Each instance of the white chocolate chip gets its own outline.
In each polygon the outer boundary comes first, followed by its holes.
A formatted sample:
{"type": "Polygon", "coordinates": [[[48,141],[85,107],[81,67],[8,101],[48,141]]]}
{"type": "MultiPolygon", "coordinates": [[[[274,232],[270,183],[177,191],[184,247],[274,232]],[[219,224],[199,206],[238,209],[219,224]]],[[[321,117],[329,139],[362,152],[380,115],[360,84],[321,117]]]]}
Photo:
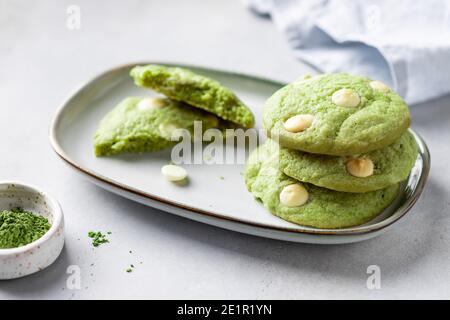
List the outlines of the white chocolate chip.
{"type": "Polygon", "coordinates": [[[166,165],[161,168],[161,173],[170,181],[175,181],[173,182],[185,180],[187,176],[187,171],[183,168],[179,166],[175,165],[166,165]]]}
{"type": "Polygon", "coordinates": [[[332,98],[332,102],[337,105],[343,107],[355,107],[359,105],[360,101],[360,97],[358,93],[350,89],[343,88],[333,93],[332,98]]]}
{"type": "Polygon", "coordinates": [[[291,207],[295,207],[300,206],[306,203],[308,199],[308,193],[306,189],[300,184],[292,184],[283,188],[279,195],[280,203],[286,206],[291,207]]]}
{"type": "Polygon", "coordinates": [[[177,135],[177,131],[179,128],[175,125],[171,123],[161,123],[158,128],[159,128],[160,134],[165,138],[171,140],[177,140],[179,137],[178,133],[177,135]]]}
{"type": "Polygon", "coordinates": [[[385,93],[390,91],[390,89],[387,85],[382,82],[378,81],[371,81],[369,84],[370,87],[375,90],[385,93]]]}
{"type": "Polygon", "coordinates": [[[300,114],[302,115],[297,115],[290,118],[284,122],[284,129],[290,132],[297,133],[305,130],[311,126],[314,119],[314,115],[304,114],[300,114]]]}
{"type": "Polygon", "coordinates": [[[144,98],[137,104],[137,108],[141,110],[146,110],[151,109],[164,107],[167,103],[167,100],[163,98],[144,98]]]}
{"type": "Polygon", "coordinates": [[[349,173],[350,174],[356,177],[360,177],[362,178],[367,177],[373,175],[374,167],[373,161],[368,158],[353,158],[355,159],[350,159],[346,164],[346,168],[349,173]]]}

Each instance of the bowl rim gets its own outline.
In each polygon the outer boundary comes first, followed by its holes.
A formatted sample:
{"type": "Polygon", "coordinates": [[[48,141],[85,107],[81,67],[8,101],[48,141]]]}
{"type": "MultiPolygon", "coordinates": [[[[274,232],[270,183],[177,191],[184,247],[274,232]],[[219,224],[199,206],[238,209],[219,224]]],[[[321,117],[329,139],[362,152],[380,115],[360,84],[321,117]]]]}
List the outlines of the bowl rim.
{"type": "Polygon", "coordinates": [[[96,74],[93,78],[81,84],[66,97],[57,109],[51,122],[48,133],[50,144],[56,155],[77,172],[97,182],[132,195],[156,202],[166,206],[209,218],[213,218],[254,228],[293,234],[316,235],[321,235],[337,237],[366,234],[375,232],[390,226],[406,215],[418,200],[424,188],[429,175],[431,159],[429,150],[426,143],[420,135],[410,128],[407,129],[414,137],[419,149],[419,155],[422,159],[422,167],[417,185],[413,193],[404,204],[398,207],[392,215],[383,220],[371,225],[360,225],[339,229],[325,229],[308,227],[299,225],[295,228],[289,228],[265,225],[258,222],[248,221],[243,219],[233,218],[224,215],[178,203],[170,199],[163,198],[140,190],[104,176],[80,164],[69,156],[59,142],[57,131],[67,107],[73,99],[89,86],[109,75],[138,65],[157,64],[225,73],[249,79],[253,79],[282,87],[287,83],[260,76],[256,76],[239,72],[206,67],[192,64],[158,61],[138,61],[118,65],[96,74]]]}
{"type": "Polygon", "coordinates": [[[41,189],[33,185],[26,183],[14,180],[0,180],[0,185],[13,185],[23,187],[28,189],[32,192],[40,195],[44,197],[47,202],[50,206],[53,221],[50,228],[43,236],[36,240],[26,245],[14,248],[0,248],[0,258],[3,257],[13,255],[17,255],[39,246],[48,241],[52,239],[52,235],[53,236],[60,226],[63,220],[63,214],[62,209],[59,203],[56,199],[52,197],[41,189]]]}

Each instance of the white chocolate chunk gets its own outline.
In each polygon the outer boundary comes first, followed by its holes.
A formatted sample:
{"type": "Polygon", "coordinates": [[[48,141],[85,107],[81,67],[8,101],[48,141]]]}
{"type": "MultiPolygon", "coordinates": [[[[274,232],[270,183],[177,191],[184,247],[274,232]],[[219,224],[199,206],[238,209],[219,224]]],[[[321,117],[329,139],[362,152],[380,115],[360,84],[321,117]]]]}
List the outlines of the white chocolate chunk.
{"type": "Polygon", "coordinates": [[[163,98],[144,98],[137,104],[137,108],[141,110],[146,110],[156,108],[160,108],[165,106],[167,102],[167,100],[163,98]]]}
{"type": "Polygon", "coordinates": [[[314,115],[304,114],[300,114],[302,115],[297,115],[290,118],[284,122],[284,129],[290,132],[297,133],[305,130],[311,126],[314,119],[314,115]]]}
{"type": "Polygon", "coordinates": [[[161,173],[170,181],[175,181],[173,182],[185,180],[187,176],[187,171],[183,168],[179,166],[175,165],[166,165],[161,168],[161,173]]]}
{"type": "Polygon", "coordinates": [[[283,188],[279,195],[280,203],[286,206],[291,207],[297,207],[302,205],[306,203],[308,199],[308,193],[306,189],[300,184],[292,184],[283,188]]]}
{"type": "Polygon", "coordinates": [[[360,97],[358,93],[350,89],[343,88],[333,93],[332,98],[332,102],[337,105],[343,107],[355,107],[359,105],[360,101],[360,97]]]}
{"type": "Polygon", "coordinates": [[[355,159],[350,159],[346,164],[346,168],[349,174],[353,175],[352,176],[364,178],[373,175],[374,167],[373,161],[368,158],[353,158],[355,159]]]}
{"type": "Polygon", "coordinates": [[[375,90],[385,93],[390,91],[390,89],[387,85],[382,82],[378,81],[371,81],[369,84],[370,87],[375,90]]]}
{"type": "Polygon", "coordinates": [[[172,140],[177,140],[180,136],[177,132],[179,128],[175,125],[171,123],[161,123],[158,128],[160,132],[160,133],[164,138],[174,141],[172,140]]]}

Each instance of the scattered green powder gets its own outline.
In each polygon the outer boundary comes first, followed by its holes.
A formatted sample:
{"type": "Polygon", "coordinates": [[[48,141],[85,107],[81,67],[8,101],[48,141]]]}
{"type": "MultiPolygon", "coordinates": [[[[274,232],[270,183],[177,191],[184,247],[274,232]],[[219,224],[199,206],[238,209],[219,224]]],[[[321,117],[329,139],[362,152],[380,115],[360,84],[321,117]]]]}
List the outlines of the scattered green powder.
{"type": "Polygon", "coordinates": [[[90,231],[89,230],[88,235],[92,240],[92,245],[95,247],[97,247],[102,244],[109,243],[109,241],[104,234],[99,231],[95,232],[94,231],[90,231]]]}
{"type": "Polygon", "coordinates": [[[128,273],[131,273],[133,271],[134,267],[134,265],[132,264],[130,264],[130,267],[126,269],[127,274],[128,273]]]}
{"type": "Polygon", "coordinates": [[[40,238],[50,229],[51,225],[45,217],[31,213],[20,208],[16,208],[16,209],[0,211],[0,248],[4,249],[9,248],[14,248],[26,245],[40,238]]]}

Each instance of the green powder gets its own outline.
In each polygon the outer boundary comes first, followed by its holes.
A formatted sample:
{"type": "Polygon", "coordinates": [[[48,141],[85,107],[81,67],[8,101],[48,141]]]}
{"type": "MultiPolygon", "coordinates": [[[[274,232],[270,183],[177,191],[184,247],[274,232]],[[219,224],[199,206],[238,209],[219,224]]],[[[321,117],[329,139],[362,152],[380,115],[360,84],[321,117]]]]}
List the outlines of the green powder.
{"type": "MultiPolygon", "coordinates": [[[[94,247],[98,247],[100,245],[105,243],[109,243],[109,241],[103,233],[99,231],[98,232],[90,231],[89,230],[88,235],[92,240],[92,244],[94,247]]],[[[108,232],[108,234],[111,234],[111,232],[108,232]]]]}
{"type": "Polygon", "coordinates": [[[4,249],[9,248],[14,248],[26,245],[40,238],[49,230],[51,226],[47,219],[47,218],[23,210],[17,207],[16,209],[0,211],[0,248],[4,249]]]}

